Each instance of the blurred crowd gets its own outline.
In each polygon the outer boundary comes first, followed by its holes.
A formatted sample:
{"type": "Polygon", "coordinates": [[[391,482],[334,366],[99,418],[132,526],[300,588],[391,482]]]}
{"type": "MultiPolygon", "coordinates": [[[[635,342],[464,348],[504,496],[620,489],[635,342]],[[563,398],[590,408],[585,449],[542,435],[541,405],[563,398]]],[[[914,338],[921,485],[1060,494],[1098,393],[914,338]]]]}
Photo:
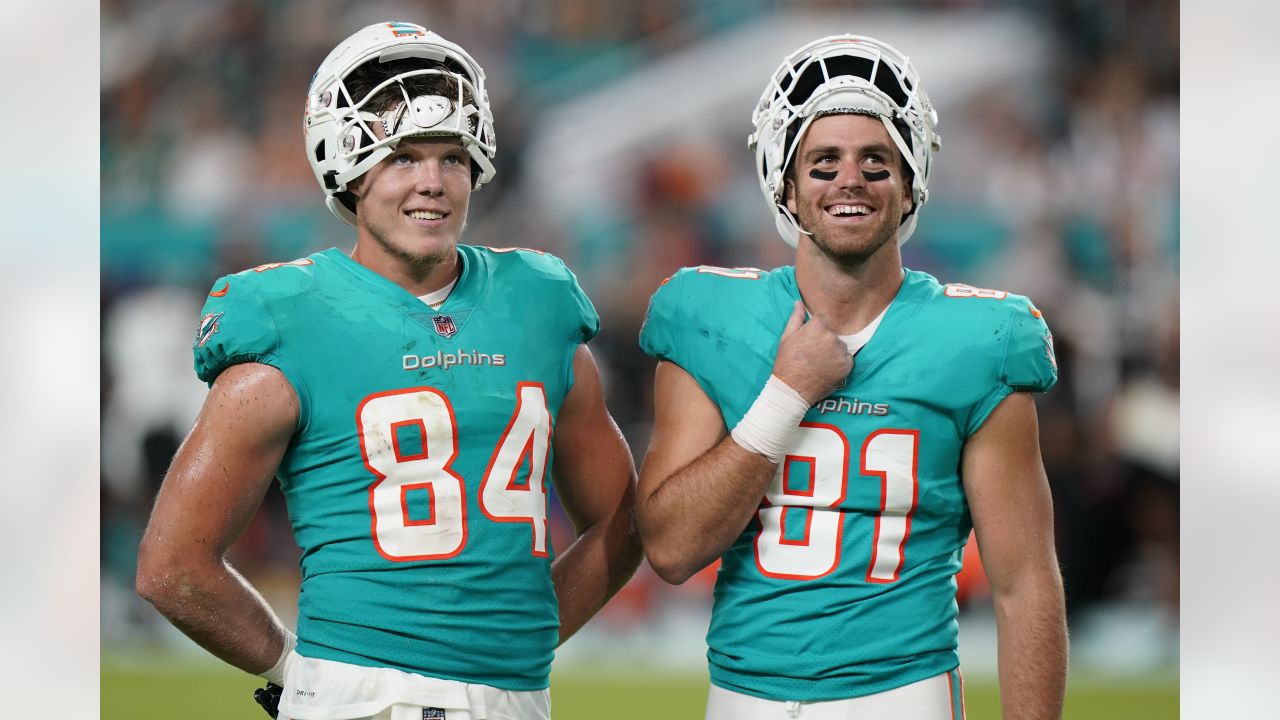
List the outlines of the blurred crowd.
{"type": "MultiPolygon", "coordinates": [[[[369,22],[395,18],[423,24],[467,48],[486,70],[497,124],[499,179],[474,196],[466,243],[543,248],[564,257],[598,307],[604,328],[592,345],[605,377],[609,406],[639,457],[647,447],[653,362],[636,344],[650,293],[681,265],[772,266],[790,262],[763,206],[745,143],[752,98],[737,111],[742,123],[733,133],[690,133],[635,149],[609,176],[621,201],[607,206],[570,198],[553,214],[537,201],[534,184],[557,169],[526,166],[544,114],[633,76],[651,65],[743,27],[806,13],[845,13],[854,33],[859,12],[984,14],[1015,11],[1045,35],[1048,63],[1031,87],[978,86],[940,110],[943,147],[916,235],[903,248],[905,265],[951,281],[1031,295],[1054,331],[1061,381],[1039,400],[1042,449],[1055,500],[1058,544],[1072,622],[1095,606],[1146,606],[1176,628],[1178,601],[1179,394],[1178,5],[1166,0],[941,0],[891,3],[824,0],[520,0],[344,3],[337,0],[187,0],[164,3],[106,0],[102,4],[101,192],[102,224],[102,569],[104,642],[130,640],[156,630],[155,615],[131,593],[136,548],[159,481],[206,393],[191,369],[190,348],[204,294],[216,276],[271,261],[289,260],[329,246],[350,247],[353,233],[326,212],[302,148],[301,109],[311,73],[336,41],[369,22]]],[[[275,489],[233,552],[233,562],[279,606],[289,607],[299,577],[282,496],[275,489]]],[[[638,627],[674,603],[710,603],[711,570],[683,588],[669,588],[644,567],[598,621],[617,628],[638,627]]],[[[979,607],[985,600],[979,573],[962,580],[962,604],[979,607]]],[[[551,538],[563,548],[572,530],[558,512],[551,538]]],[[[908,40],[883,37],[907,51],[908,40]]]]}

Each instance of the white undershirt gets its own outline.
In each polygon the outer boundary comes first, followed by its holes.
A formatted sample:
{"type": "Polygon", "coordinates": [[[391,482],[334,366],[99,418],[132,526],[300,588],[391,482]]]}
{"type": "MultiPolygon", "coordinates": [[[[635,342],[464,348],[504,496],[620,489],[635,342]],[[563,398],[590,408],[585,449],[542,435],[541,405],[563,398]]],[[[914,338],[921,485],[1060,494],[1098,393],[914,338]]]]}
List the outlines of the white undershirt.
{"type": "Polygon", "coordinates": [[[419,296],[419,299],[428,305],[433,309],[438,309],[446,300],[457,282],[459,276],[454,276],[456,277],[445,286],[437,290],[427,294],[419,296]]]}
{"type": "Polygon", "coordinates": [[[851,355],[856,355],[859,350],[867,344],[872,337],[888,310],[888,305],[882,312],[864,328],[856,333],[848,335],[838,335],[839,339],[843,341],[847,347],[851,355]]]}

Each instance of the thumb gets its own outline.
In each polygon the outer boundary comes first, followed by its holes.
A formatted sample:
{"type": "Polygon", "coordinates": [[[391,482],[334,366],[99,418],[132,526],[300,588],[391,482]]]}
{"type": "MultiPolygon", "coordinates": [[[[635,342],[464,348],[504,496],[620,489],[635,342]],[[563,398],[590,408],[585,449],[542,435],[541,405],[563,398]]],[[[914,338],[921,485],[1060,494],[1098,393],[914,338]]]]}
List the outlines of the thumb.
{"type": "Polygon", "coordinates": [[[806,312],[802,301],[797,300],[794,304],[793,311],[788,320],[781,337],[785,338],[792,334],[801,328],[804,324],[806,312]]]}

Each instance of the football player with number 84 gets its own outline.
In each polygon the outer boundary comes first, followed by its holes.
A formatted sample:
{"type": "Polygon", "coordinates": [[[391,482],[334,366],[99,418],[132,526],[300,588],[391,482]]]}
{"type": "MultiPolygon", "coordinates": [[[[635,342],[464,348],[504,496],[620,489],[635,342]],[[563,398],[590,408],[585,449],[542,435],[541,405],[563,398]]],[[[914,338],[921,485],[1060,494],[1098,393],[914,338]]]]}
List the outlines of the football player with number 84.
{"type": "Polygon", "coordinates": [[[271,683],[257,697],[271,715],[300,720],[524,720],[550,717],[549,672],[554,648],[581,627],[633,573],[641,556],[631,512],[635,472],[629,449],[604,405],[600,377],[586,343],[599,331],[599,316],[563,262],[541,251],[460,245],[471,193],[493,178],[496,141],[482,69],[461,47],[416,24],[389,21],[365,27],[338,45],[321,64],[308,91],[304,123],[306,151],[331,212],[357,230],[353,251],[329,249],[292,262],[268,264],[218,279],[208,296],[194,346],[196,372],[212,389],[163,482],[140,550],[137,589],[182,631],[218,657],[271,683]],[[223,556],[252,518],[276,476],[303,556],[297,637],[223,556]],[[553,549],[548,534],[547,475],[578,534],[568,548],[553,549]]]}

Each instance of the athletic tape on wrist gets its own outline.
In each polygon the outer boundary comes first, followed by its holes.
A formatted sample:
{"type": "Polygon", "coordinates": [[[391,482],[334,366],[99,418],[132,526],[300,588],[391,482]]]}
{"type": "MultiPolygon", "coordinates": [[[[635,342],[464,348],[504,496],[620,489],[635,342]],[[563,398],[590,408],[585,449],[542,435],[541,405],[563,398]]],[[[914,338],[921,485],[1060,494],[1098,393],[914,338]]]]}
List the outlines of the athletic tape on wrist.
{"type": "Polygon", "coordinates": [[[286,630],[286,636],[284,648],[276,663],[269,669],[259,674],[259,676],[273,683],[284,686],[285,667],[290,654],[295,648],[297,639],[295,634],[286,630]]]}
{"type": "Polygon", "coordinates": [[[746,450],[764,456],[773,462],[781,462],[789,448],[791,438],[799,423],[810,407],[808,402],[782,380],[771,375],[752,406],[730,433],[733,440],[746,450]]]}

